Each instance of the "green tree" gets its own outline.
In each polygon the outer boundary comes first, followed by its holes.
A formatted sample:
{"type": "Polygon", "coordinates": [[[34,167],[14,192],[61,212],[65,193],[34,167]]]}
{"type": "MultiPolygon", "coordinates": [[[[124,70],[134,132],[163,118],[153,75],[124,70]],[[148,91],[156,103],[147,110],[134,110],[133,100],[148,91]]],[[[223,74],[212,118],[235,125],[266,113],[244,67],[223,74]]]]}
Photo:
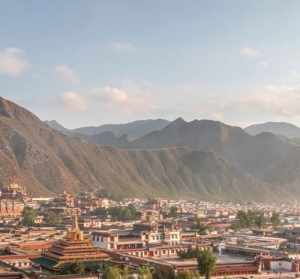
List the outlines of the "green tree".
{"type": "Polygon", "coordinates": [[[216,258],[210,250],[206,249],[207,250],[200,251],[197,258],[198,265],[198,269],[201,276],[205,276],[206,279],[210,279],[213,272],[215,268],[216,264],[216,258]]]}
{"type": "Polygon", "coordinates": [[[262,212],[258,212],[256,216],[255,215],[254,224],[259,228],[261,228],[265,226],[266,222],[266,218],[265,218],[263,213],[262,212]]]}
{"type": "Polygon", "coordinates": [[[63,222],[63,218],[61,214],[54,212],[56,211],[50,210],[46,212],[44,216],[44,221],[45,219],[46,224],[53,226],[61,225],[63,222]]]}
{"type": "Polygon", "coordinates": [[[102,264],[101,264],[94,262],[89,262],[91,263],[86,263],[85,266],[85,272],[89,274],[89,273],[93,273],[94,274],[102,270],[102,264]]]}
{"type": "Polygon", "coordinates": [[[184,272],[181,272],[177,274],[176,279],[190,279],[197,278],[197,277],[194,273],[190,272],[186,272],[188,271],[184,272]]]}
{"type": "Polygon", "coordinates": [[[151,279],[153,278],[152,273],[149,267],[145,266],[141,266],[138,270],[138,278],[141,279],[151,279]]]}
{"type": "Polygon", "coordinates": [[[254,211],[250,210],[246,212],[244,211],[239,211],[237,214],[237,220],[233,227],[236,229],[243,228],[249,228],[255,226],[261,228],[266,224],[266,218],[264,217],[264,213],[259,211],[254,211]]]}
{"type": "Polygon", "coordinates": [[[103,207],[99,208],[98,208],[94,210],[93,214],[100,218],[105,219],[107,218],[108,213],[106,208],[101,208],[103,207]]]}
{"type": "Polygon", "coordinates": [[[125,221],[136,220],[140,217],[140,214],[134,206],[130,205],[127,207],[112,207],[108,209],[108,213],[111,218],[115,220],[125,221]]]}
{"type": "Polygon", "coordinates": [[[279,226],[281,222],[280,223],[280,218],[279,213],[275,212],[273,212],[270,220],[273,226],[275,227],[279,226]]]}
{"type": "Polygon", "coordinates": [[[173,218],[177,217],[178,211],[177,207],[175,206],[171,206],[173,207],[170,207],[168,215],[168,217],[173,217],[173,218]]]}
{"type": "Polygon", "coordinates": [[[176,277],[173,269],[166,267],[156,267],[153,273],[153,279],[175,279],[176,277]]]}
{"type": "Polygon", "coordinates": [[[85,274],[85,265],[81,262],[72,262],[74,263],[69,263],[64,265],[61,269],[59,273],[63,275],[70,274],[77,274],[81,275],[85,274]]]}
{"type": "Polygon", "coordinates": [[[80,274],[80,275],[85,273],[85,265],[83,263],[79,262],[76,262],[71,265],[71,270],[73,270],[74,274],[80,274]]]}
{"type": "Polygon", "coordinates": [[[103,276],[103,279],[122,279],[122,274],[121,270],[117,267],[114,267],[110,266],[110,267],[105,268],[103,276]]]}
{"type": "Polygon", "coordinates": [[[188,248],[188,250],[186,251],[180,251],[178,252],[178,256],[183,259],[186,259],[197,258],[200,252],[200,251],[197,247],[196,249],[188,248]]]}
{"type": "Polygon", "coordinates": [[[35,225],[35,220],[37,216],[37,211],[34,209],[30,207],[25,207],[23,211],[22,218],[22,224],[25,226],[31,226],[35,225]]]}
{"type": "Polygon", "coordinates": [[[236,217],[237,221],[236,226],[239,228],[246,228],[250,226],[250,223],[249,218],[247,212],[241,210],[239,211],[238,212],[236,217]]]}
{"type": "Polygon", "coordinates": [[[121,278],[128,279],[130,277],[131,271],[129,267],[127,266],[125,266],[121,271],[121,278]]]}
{"type": "Polygon", "coordinates": [[[193,229],[197,230],[200,235],[205,235],[207,234],[208,226],[207,226],[201,222],[201,221],[198,217],[196,220],[196,224],[193,225],[193,229]]]}

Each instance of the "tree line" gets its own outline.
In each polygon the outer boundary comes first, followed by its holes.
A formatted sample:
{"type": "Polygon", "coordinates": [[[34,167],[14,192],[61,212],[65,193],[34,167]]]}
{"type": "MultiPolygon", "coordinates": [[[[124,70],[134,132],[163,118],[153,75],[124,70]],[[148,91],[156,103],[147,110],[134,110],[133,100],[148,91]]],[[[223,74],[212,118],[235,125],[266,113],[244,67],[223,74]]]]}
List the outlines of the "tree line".
{"type": "Polygon", "coordinates": [[[140,266],[137,270],[133,271],[128,268],[121,268],[117,266],[113,266],[108,264],[103,265],[95,264],[91,265],[80,262],[75,262],[64,265],[59,272],[59,274],[78,274],[82,275],[92,273],[102,273],[102,279],[127,279],[131,278],[146,279],[194,279],[204,277],[207,279],[210,279],[213,272],[214,272],[216,265],[216,258],[210,250],[197,250],[197,256],[196,254],[198,270],[194,272],[188,271],[176,273],[172,269],[168,268],[155,268],[148,266],[140,266]],[[133,277],[134,274],[138,277],[133,277]]]}
{"type": "Polygon", "coordinates": [[[119,207],[121,206],[116,207],[104,208],[98,208],[91,214],[97,216],[100,218],[104,219],[111,218],[112,220],[119,221],[125,221],[138,220],[140,217],[140,212],[132,205],[130,205],[126,207],[119,207]]]}
{"type": "Polygon", "coordinates": [[[280,225],[280,217],[278,213],[277,212],[273,212],[270,218],[265,217],[264,212],[260,211],[251,210],[245,211],[239,210],[236,217],[236,221],[233,225],[233,228],[236,229],[251,228],[255,227],[259,228],[263,228],[266,224],[270,223],[271,224],[275,227],[279,225],[280,225]]]}

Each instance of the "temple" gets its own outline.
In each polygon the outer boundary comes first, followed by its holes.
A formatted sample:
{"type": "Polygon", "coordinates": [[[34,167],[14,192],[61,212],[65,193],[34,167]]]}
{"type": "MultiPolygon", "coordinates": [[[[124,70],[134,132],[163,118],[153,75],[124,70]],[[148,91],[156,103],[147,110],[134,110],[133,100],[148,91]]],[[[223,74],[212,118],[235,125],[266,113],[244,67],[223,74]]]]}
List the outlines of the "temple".
{"type": "Polygon", "coordinates": [[[95,263],[102,262],[108,259],[108,255],[92,245],[92,243],[89,238],[85,236],[81,230],[79,229],[77,215],[74,215],[72,228],[63,239],[57,241],[45,252],[44,252],[42,257],[37,260],[37,263],[41,265],[44,268],[50,270],[58,270],[65,264],[74,262],[95,263]]]}
{"type": "Polygon", "coordinates": [[[11,183],[10,185],[2,187],[0,193],[0,218],[17,218],[21,216],[25,205],[24,204],[25,201],[27,196],[26,192],[24,188],[15,183],[11,183]]]}

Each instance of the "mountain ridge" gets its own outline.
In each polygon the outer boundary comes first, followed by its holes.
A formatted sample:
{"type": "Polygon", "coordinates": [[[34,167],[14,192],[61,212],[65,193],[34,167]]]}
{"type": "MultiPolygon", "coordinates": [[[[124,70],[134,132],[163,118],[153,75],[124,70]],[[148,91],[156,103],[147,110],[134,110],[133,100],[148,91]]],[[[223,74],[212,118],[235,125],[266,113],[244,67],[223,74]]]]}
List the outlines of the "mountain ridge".
{"type": "Polygon", "coordinates": [[[254,124],[247,127],[244,130],[251,135],[256,135],[263,132],[268,132],[281,136],[291,139],[292,138],[300,138],[300,128],[297,126],[293,124],[285,122],[266,122],[264,123],[254,124]]]}
{"type": "MultiPolygon", "coordinates": [[[[242,199],[236,187],[249,191],[249,199],[258,195],[258,182],[253,182],[252,178],[242,175],[238,175],[231,171],[231,166],[216,157],[213,152],[195,151],[186,147],[162,148],[154,151],[146,150],[128,150],[109,147],[103,147],[83,142],[75,138],[67,136],[55,131],[35,116],[23,108],[1,98],[0,103],[0,108],[6,107],[1,111],[0,122],[0,164],[6,168],[0,168],[0,186],[13,181],[20,183],[26,187],[29,193],[36,195],[52,195],[66,190],[72,194],[82,190],[91,191],[98,189],[104,189],[115,196],[125,196],[148,197],[160,196],[167,197],[179,197],[217,199],[242,199]],[[196,158],[206,171],[199,170],[191,158],[196,158]],[[215,173],[214,166],[219,166],[219,175],[215,173]]],[[[268,191],[263,191],[262,198],[267,196],[268,191]]]]}
{"type": "Polygon", "coordinates": [[[117,197],[145,197],[196,198],[222,200],[254,200],[258,201],[295,200],[300,198],[300,191],[299,187],[300,149],[283,141],[275,135],[267,133],[256,136],[249,135],[241,128],[210,120],[195,120],[188,123],[182,119],[177,119],[161,130],[150,133],[132,142],[128,148],[118,148],[111,146],[101,146],[85,142],[78,138],[65,135],[51,128],[37,117],[25,109],[1,97],[0,102],[0,179],[0,186],[14,181],[24,185],[32,195],[53,195],[65,190],[72,193],[102,189],[117,197]]]}

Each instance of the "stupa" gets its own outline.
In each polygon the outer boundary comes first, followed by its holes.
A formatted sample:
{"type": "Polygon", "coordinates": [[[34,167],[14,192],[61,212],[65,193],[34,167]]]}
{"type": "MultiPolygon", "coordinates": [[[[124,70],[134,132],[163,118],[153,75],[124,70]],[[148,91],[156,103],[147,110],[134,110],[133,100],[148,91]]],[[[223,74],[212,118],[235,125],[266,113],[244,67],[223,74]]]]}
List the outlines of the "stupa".
{"type": "Polygon", "coordinates": [[[80,229],[78,225],[78,218],[76,214],[73,217],[73,222],[72,229],[67,232],[66,236],[62,239],[57,241],[45,252],[44,252],[42,257],[37,260],[37,263],[41,265],[44,268],[51,270],[57,270],[61,268],[65,264],[74,262],[95,263],[102,262],[108,259],[109,257],[108,255],[97,248],[93,246],[91,241],[80,229]]]}

